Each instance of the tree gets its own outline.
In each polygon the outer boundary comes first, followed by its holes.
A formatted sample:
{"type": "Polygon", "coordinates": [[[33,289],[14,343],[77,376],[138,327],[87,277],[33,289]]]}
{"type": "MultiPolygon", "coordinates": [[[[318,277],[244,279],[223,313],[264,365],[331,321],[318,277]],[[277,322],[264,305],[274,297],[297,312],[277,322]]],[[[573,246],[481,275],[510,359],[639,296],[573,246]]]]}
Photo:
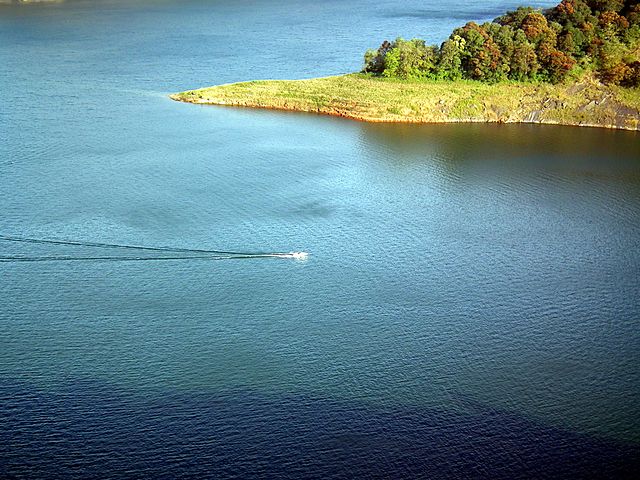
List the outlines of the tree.
{"type": "Polygon", "coordinates": [[[515,30],[511,26],[494,23],[488,23],[483,25],[484,30],[485,29],[497,46],[500,52],[499,67],[498,66],[499,71],[503,73],[505,77],[509,74],[511,64],[515,49],[515,41],[514,43],[515,30]]]}
{"type": "Polygon", "coordinates": [[[618,85],[623,83],[632,76],[633,72],[632,68],[625,63],[620,61],[603,69],[599,78],[605,83],[618,85]]]}
{"type": "Polygon", "coordinates": [[[463,77],[461,68],[462,64],[462,53],[465,47],[466,41],[461,37],[457,35],[451,35],[453,36],[442,44],[439,54],[439,59],[436,70],[436,77],[441,79],[452,80],[457,80],[463,77]]]}
{"type": "Polygon", "coordinates": [[[613,11],[603,11],[598,18],[599,25],[603,31],[603,33],[608,39],[618,35],[622,31],[628,29],[630,25],[626,18],[613,11]]]}
{"type": "Polygon", "coordinates": [[[367,50],[364,57],[365,65],[363,71],[366,73],[382,74],[385,68],[385,56],[392,47],[391,43],[385,40],[378,49],[377,51],[372,49],[367,50]]]}
{"type": "Polygon", "coordinates": [[[595,17],[592,13],[591,8],[582,0],[562,0],[560,4],[550,10],[548,14],[549,18],[565,26],[565,29],[574,28],[579,28],[586,23],[595,23],[595,17]]]}
{"type": "Polygon", "coordinates": [[[518,30],[514,37],[514,52],[511,60],[510,67],[509,78],[521,81],[534,79],[540,69],[540,65],[534,48],[529,42],[522,30],[518,30]]]}
{"type": "Polygon", "coordinates": [[[491,82],[495,82],[505,78],[509,67],[502,62],[500,49],[496,43],[486,30],[474,22],[469,22],[463,27],[454,31],[454,35],[458,36],[465,40],[463,50],[461,51],[462,67],[464,76],[471,79],[486,81],[491,82]]]}
{"type": "Polygon", "coordinates": [[[584,32],[580,29],[569,25],[564,32],[557,38],[557,48],[576,58],[583,58],[586,54],[586,48],[589,43],[588,39],[584,32]]]}
{"type": "Polygon", "coordinates": [[[521,28],[528,40],[536,44],[545,43],[555,45],[556,39],[556,32],[550,27],[546,18],[540,12],[534,12],[527,15],[522,22],[521,28]]]}
{"type": "Polygon", "coordinates": [[[494,22],[503,25],[507,25],[511,26],[515,29],[520,29],[524,20],[529,14],[537,12],[536,10],[531,7],[518,7],[517,10],[508,12],[504,15],[495,19],[494,22]]]}
{"type": "Polygon", "coordinates": [[[394,77],[406,79],[434,77],[437,58],[436,54],[437,50],[436,47],[426,45],[424,41],[419,39],[405,40],[399,37],[392,45],[391,49],[387,53],[385,59],[385,67],[382,75],[386,77],[394,77]]]}
{"type": "Polygon", "coordinates": [[[556,83],[561,82],[576,64],[575,60],[569,56],[567,54],[552,47],[548,44],[542,43],[538,52],[538,57],[540,58],[546,79],[552,83],[556,83]]]}

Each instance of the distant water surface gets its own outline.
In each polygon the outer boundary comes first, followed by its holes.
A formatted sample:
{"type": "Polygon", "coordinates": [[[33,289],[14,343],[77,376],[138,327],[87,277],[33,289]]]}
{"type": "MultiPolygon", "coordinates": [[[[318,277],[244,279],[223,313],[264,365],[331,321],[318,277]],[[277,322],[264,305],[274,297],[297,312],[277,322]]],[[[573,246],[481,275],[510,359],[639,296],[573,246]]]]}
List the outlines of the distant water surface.
{"type": "MultiPolygon", "coordinates": [[[[186,105],[169,101],[167,93],[206,85],[258,78],[301,78],[357,71],[363,51],[387,38],[421,36],[436,44],[464,20],[489,21],[520,2],[233,1],[107,1],[0,6],[0,235],[256,252],[309,251],[307,262],[278,259],[0,263],[0,478],[354,478],[626,478],[640,468],[640,137],[634,132],[524,125],[380,125],[311,115],[186,105]]],[[[99,248],[0,242],[0,256],[113,256],[99,248]]]]}

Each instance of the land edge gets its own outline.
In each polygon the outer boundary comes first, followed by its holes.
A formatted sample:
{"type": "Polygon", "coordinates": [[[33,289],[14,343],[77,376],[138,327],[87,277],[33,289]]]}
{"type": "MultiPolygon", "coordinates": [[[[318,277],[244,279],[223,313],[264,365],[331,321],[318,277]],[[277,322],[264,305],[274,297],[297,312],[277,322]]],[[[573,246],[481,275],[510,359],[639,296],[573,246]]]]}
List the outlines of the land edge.
{"type": "Polygon", "coordinates": [[[361,74],[348,74],[298,80],[264,80],[230,83],[170,94],[169,99],[185,103],[252,108],[320,114],[373,123],[402,123],[425,124],[456,123],[543,124],[603,128],[634,131],[640,131],[640,104],[620,98],[621,87],[609,87],[600,83],[592,77],[585,77],[577,81],[560,85],[521,83],[491,85],[468,81],[454,82],[449,81],[431,82],[386,81],[361,74]],[[379,91],[391,85],[402,90],[404,86],[420,87],[404,97],[401,105],[389,104],[389,98],[383,99],[377,109],[359,108],[374,103],[368,100],[359,103],[358,94],[351,99],[348,94],[360,91],[357,84],[348,87],[353,91],[326,93],[319,83],[341,83],[354,81],[378,82],[379,91]],[[469,104],[478,107],[458,116],[437,107],[447,102],[439,94],[448,85],[458,92],[453,95],[455,104],[469,104]],[[518,108],[509,108],[510,105],[495,105],[495,95],[506,89],[517,89],[522,96],[516,103],[518,108]],[[408,109],[402,104],[410,104],[413,99],[422,105],[423,109],[408,109]],[[479,91],[487,94],[487,99],[478,98],[479,91]],[[429,91],[430,87],[438,86],[437,91],[429,91]],[[460,84],[465,86],[460,93],[460,84]]]}

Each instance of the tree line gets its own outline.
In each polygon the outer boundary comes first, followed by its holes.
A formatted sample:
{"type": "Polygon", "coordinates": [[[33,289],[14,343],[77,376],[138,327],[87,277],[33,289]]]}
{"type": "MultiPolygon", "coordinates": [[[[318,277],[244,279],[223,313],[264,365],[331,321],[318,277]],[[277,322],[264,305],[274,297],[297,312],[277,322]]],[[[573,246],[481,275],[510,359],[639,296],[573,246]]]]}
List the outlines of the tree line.
{"type": "Polygon", "coordinates": [[[481,25],[471,22],[454,30],[447,40],[439,46],[426,44],[422,39],[386,41],[376,50],[366,51],[364,72],[387,77],[409,79],[423,78],[457,80],[470,79],[494,83],[505,80],[561,82],[569,75],[577,75],[586,70],[593,70],[603,82],[631,87],[640,87],[640,6],[637,0],[564,0],[556,6],[544,12],[525,6],[481,25]]]}

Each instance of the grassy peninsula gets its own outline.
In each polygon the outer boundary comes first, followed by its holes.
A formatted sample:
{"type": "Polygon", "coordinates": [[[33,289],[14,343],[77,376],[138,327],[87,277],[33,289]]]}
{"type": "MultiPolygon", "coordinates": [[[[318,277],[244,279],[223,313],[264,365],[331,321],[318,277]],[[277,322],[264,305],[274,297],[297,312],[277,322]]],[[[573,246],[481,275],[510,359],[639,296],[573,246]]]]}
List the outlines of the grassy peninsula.
{"type": "Polygon", "coordinates": [[[603,85],[593,78],[586,77],[579,81],[560,84],[515,82],[490,84],[469,80],[406,80],[378,77],[365,74],[351,74],[342,76],[290,81],[273,80],[244,82],[188,91],[171,95],[172,99],[190,103],[250,107],[320,113],[373,122],[441,123],[454,122],[495,122],[510,123],[519,122],[595,126],[636,130],[640,130],[640,90],[603,85]]]}
{"type": "Polygon", "coordinates": [[[193,103],[241,106],[322,113],[366,121],[428,123],[461,122],[546,123],[640,130],[640,7],[635,0],[563,0],[556,7],[543,11],[522,7],[481,25],[471,22],[457,29],[440,45],[428,45],[422,39],[384,41],[377,50],[369,50],[364,54],[364,70],[358,74],[293,81],[255,81],[224,85],[178,93],[170,96],[175,100],[193,103]]]}

